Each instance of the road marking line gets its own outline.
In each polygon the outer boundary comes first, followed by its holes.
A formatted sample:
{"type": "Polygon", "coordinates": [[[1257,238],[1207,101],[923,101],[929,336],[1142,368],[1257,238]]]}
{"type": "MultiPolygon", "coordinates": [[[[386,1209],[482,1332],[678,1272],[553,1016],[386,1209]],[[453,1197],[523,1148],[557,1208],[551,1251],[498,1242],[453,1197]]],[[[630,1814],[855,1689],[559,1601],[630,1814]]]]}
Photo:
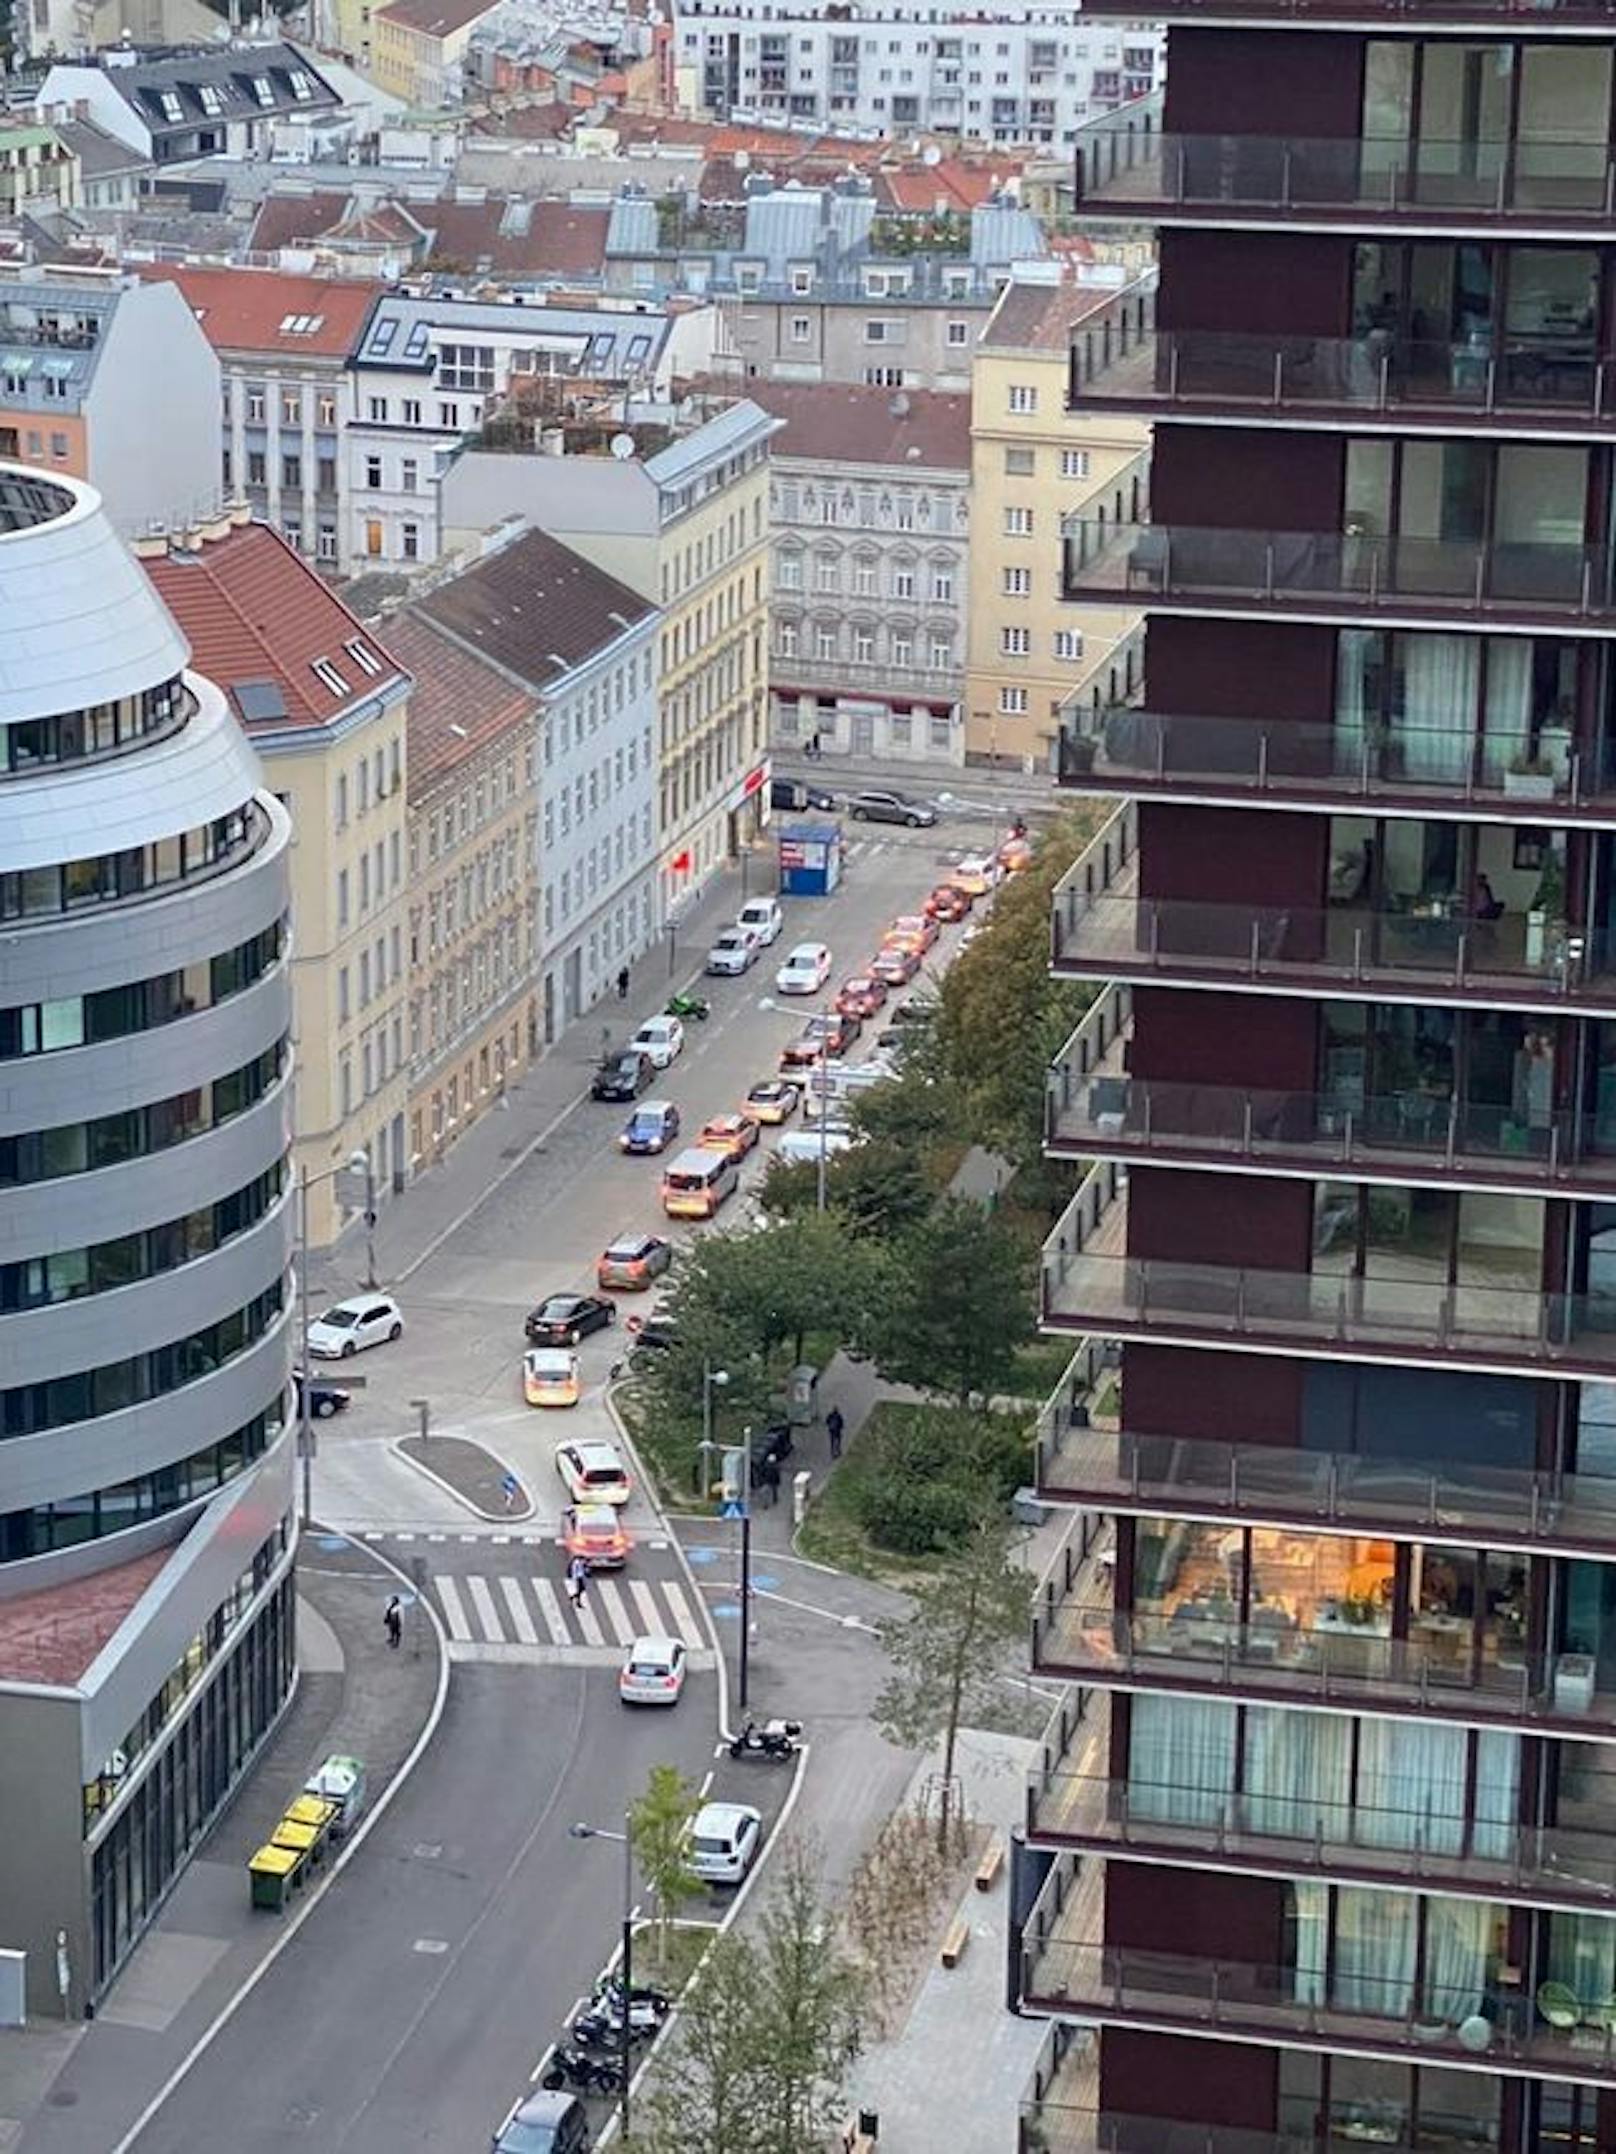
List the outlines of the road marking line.
{"type": "Polygon", "coordinates": [[[647,1633],[656,1634],[662,1629],[662,1616],[652,1587],[644,1581],[634,1580],[629,1583],[629,1591],[639,1612],[647,1633]]]}
{"type": "Polygon", "coordinates": [[[430,1543],[442,1543],[448,1538],[444,1533],[438,1532],[432,1532],[427,1535],[430,1543]]]}
{"type": "Polygon", "coordinates": [[[413,1543],[418,1536],[412,1531],[404,1531],[400,1530],[393,1537],[400,1543],[413,1543]]]}
{"type": "Polygon", "coordinates": [[[524,1644],[537,1643],[537,1634],[522,1597],[519,1580],[506,1574],[499,1581],[517,1639],[524,1644]]]}
{"type": "Polygon", "coordinates": [[[484,1577],[473,1575],[465,1579],[468,1591],[482,1626],[483,1635],[491,1642],[503,1642],[504,1633],[490,1587],[484,1577]]]}
{"type": "Polygon", "coordinates": [[[512,1537],[507,1533],[495,1532],[489,1537],[493,1545],[508,1545],[512,1537]]]}
{"type": "Polygon", "coordinates": [[[591,1595],[597,1598],[607,1624],[618,1642],[625,1646],[631,1645],[636,1634],[632,1621],[615,1584],[602,1579],[591,1581],[591,1595]]]}
{"type": "Polygon", "coordinates": [[[529,1581],[540,1615],[554,1644],[558,1646],[569,1644],[571,1635],[563,1617],[557,1593],[549,1580],[536,1576],[529,1581]]]}
{"type": "Polygon", "coordinates": [[[676,1633],[689,1649],[699,1647],[707,1642],[699,1622],[692,1612],[681,1587],[673,1581],[661,1581],[661,1591],[672,1615],[676,1633]]]}
{"type": "Polygon", "coordinates": [[[602,1646],[605,1642],[601,1629],[592,1612],[584,1602],[572,1609],[574,1618],[587,1643],[593,1646],[602,1646]]]}
{"type": "Polygon", "coordinates": [[[361,1537],[368,1543],[372,1543],[380,1541],[384,1538],[383,1534],[379,1532],[368,1531],[361,1537]]]}
{"type": "Polygon", "coordinates": [[[470,1640],[471,1632],[454,1578],[446,1576],[435,1576],[433,1582],[452,1641],[470,1640]]]}

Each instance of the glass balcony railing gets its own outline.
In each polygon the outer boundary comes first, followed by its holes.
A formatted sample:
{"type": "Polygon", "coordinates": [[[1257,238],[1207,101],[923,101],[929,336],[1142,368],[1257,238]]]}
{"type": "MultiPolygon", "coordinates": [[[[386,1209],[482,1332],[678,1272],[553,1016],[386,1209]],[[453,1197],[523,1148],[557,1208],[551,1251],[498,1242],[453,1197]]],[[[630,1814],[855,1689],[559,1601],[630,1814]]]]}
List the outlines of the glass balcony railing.
{"type": "Polygon", "coordinates": [[[1045,1144],[1080,1156],[1155,1157],[1293,1167],[1317,1173],[1400,1179],[1412,1172],[1536,1189],[1584,1187],[1594,1195],[1616,1188],[1616,1132],[1589,1115],[1563,1110],[1520,1120],[1513,1106],[1473,1103],[1418,1086],[1374,1096],[1228,1087],[1136,1078],[1118,1074],[1078,1075],[1063,1053],[1049,1072],[1045,1144]]]}
{"type": "Polygon", "coordinates": [[[1167,714],[1111,703],[1097,707],[1073,704],[1063,711],[1057,741],[1057,776],[1075,789],[1112,788],[1219,796],[1453,806],[1462,803],[1515,804],[1523,818],[1542,814],[1549,804],[1571,815],[1616,815],[1616,745],[1606,740],[1591,750],[1573,746],[1568,729],[1557,722],[1514,735],[1404,722],[1313,721],[1167,714]]]}
{"type": "Polygon", "coordinates": [[[1602,1556],[1616,1555],[1616,1478],[1405,1457],[1391,1458],[1295,1449],[1290,1446],[1099,1429],[1063,1390],[1045,1405],[1038,1424],[1036,1482],[1041,1495],[1057,1501],[1160,1515],[1241,1519],[1366,1535],[1391,1534],[1471,1540],[1478,1546],[1554,1550],[1602,1556]]]}
{"type": "Polygon", "coordinates": [[[1026,1805],[1027,1832],[1034,1839],[1066,1842],[1101,1853],[1202,1862],[1216,1852],[1220,1865],[1389,1885],[1401,1884],[1577,1910],[1616,1903],[1616,1841],[1608,1835],[1485,1821],[1180,1785],[1160,1786],[1063,1770],[1037,1770],[1026,1805]]]}
{"type": "Polygon", "coordinates": [[[1367,535],[1350,532],[1298,532],[1131,522],[1075,515],[1063,523],[1063,596],[1136,606],[1158,599],[1217,608],[1337,608],[1356,617],[1384,608],[1441,618],[1510,613],[1561,620],[1599,618],[1611,610],[1616,583],[1609,551],[1588,545],[1367,535]]]}
{"type": "Polygon", "coordinates": [[[1616,209],[1616,164],[1606,138],[1510,141],[1358,136],[1334,138],[1175,133],[1120,129],[1085,131],[1078,142],[1076,208],[1182,209],[1270,214],[1277,210],[1351,220],[1362,214],[1414,214],[1462,225],[1467,217],[1530,219],[1544,225],[1577,228],[1610,220],[1616,209]]]}
{"type": "Polygon", "coordinates": [[[1616,363],[1598,356],[1592,334],[1561,337],[1505,332],[1497,344],[1487,339],[1433,342],[1379,329],[1348,337],[1249,335],[1208,331],[1165,332],[1147,321],[1142,303],[1116,306],[1082,321],[1073,331],[1068,384],[1073,403],[1199,409],[1253,416],[1310,411],[1438,418],[1450,413],[1469,429],[1477,419],[1503,415],[1524,428],[1536,417],[1559,432],[1570,417],[1592,427],[1616,424],[1616,363]]]}
{"type": "Polygon", "coordinates": [[[1261,981],[1326,992],[1384,989],[1526,1007],[1616,1008],[1616,981],[1609,933],[1586,933],[1535,913],[1507,914],[1488,922],[1469,918],[1456,898],[1430,895],[1410,900],[1406,907],[1261,907],[1145,898],[1109,889],[1090,896],[1074,886],[1058,888],[1052,916],[1054,967],[1080,976],[1261,981]]]}
{"type": "MultiPolygon", "coordinates": [[[[1616,2082],[1616,1999],[1603,1995],[1583,1999],[1566,1989],[1571,2025],[1551,2024],[1533,2000],[1509,1983],[1502,1963],[1479,1967],[1473,1980],[1438,1981],[1428,1969],[1419,1984],[1369,1971],[1349,1981],[1304,1964],[1207,1958],[1054,1936],[1023,1943],[1021,1996],[1036,2009],[1265,2042],[1274,2040],[1388,2052],[1405,2060],[1412,2046],[1428,2064],[1444,2061],[1596,2083],[1616,2082]]],[[[1558,1985],[1544,1985],[1543,2000],[1554,1990],[1556,2019],[1562,2017],[1558,1985]]]]}
{"type": "Polygon", "coordinates": [[[1104,1254],[1064,1248],[1061,1227],[1044,1247],[1041,1320],[1050,1328],[1123,1335],[1146,1332],[1226,1343],[1244,1339],[1278,1350],[1352,1356],[1433,1359],[1515,1372],[1543,1365],[1608,1377],[1616,1372],[1616,1297],[1536,1292],[1509,1285],[1455,1285],[1414,1277],[1363,1277],[1320,1271],[1266,1270],[1104,1254]]]}
{"type": "Polygon", "coordinates": [[[1320,1705],[1385,1714],[1430,1714],[1467,1723],[1539,1724],[1585,1734],[1608,1735],[1616,1725],[1616,1693],[1602,1686],[1593,1656],[1513,1647],[1508,1654],[1454,1652],[1452,1638],[1398,1639],[1342,1616],[1303,1623],[1280,1602],[1254,1604],[1245,1621],[1224,1601],[1187,1597],[1167,1613],[1124,1612],[1110,1600],[1083,1600],[1081,1576],[1068,1588],[1060,1557],[1035,1600],[1031,1659],[1034,1673],[1070,1680],[1104,1682],[1320,1705]]]}

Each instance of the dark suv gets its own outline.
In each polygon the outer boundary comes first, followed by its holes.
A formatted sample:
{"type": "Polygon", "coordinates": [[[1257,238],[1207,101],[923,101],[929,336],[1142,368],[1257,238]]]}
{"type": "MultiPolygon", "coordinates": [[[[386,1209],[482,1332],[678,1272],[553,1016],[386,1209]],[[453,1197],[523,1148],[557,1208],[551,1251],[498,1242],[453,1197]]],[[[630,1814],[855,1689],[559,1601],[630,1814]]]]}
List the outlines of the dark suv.
{"type": "Polygon", "coordinates": [[[634,1101],[648,1087],[655,1073],[649,1058],[636,1051],[623,1051],[604,1058],[591,1081],[591,1096],[594,1100],[611,1102],[634,1101]]]}
{"type": "Polygon", "coordinates": [[[852,820],[859,821],[873,821],[904,825],[911,828],[934,826],[938,820],[937,810],[928,803],[893,792],[877,791],[863,791],[850,796],[847,809],[852,820]]]}

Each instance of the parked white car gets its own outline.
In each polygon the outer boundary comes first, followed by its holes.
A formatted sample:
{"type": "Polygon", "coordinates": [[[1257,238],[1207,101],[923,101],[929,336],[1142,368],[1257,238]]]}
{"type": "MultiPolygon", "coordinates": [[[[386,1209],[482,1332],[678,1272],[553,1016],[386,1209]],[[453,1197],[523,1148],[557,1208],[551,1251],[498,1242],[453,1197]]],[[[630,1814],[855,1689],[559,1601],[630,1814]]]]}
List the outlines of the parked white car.
{"type": "Polygon", "coordinates": [[[832,959],[830,949],[822,943],[804,942],[794,947],[776,971],[776,990],[782,994],[814,995],[823,987],[831,971],[832,959]]]}
{"type": "Polygon", "coordinates": [[[760,946],[759,939],[751,928],[738,924],[721,931],[716,937],[707,955],[705,970],[709,975],[732,976],[744,973],[756,959],[760,946]]]}
{"type": "Polygon", "coordinates": [[[771,946],[783,931],[784,915],[778,900],[772,897],[752,898],[742,905],[737,916],[737,926],[753,930],[761,946],[771,946]]]}
{"type": "Polygon", "coordinates": [[[684,1030],[680,1019],[667,1013],[647,1019],[629,1043],[629,1051],[643,1054],[657,1070],[667,1068],[682,1050],[684,1043],[684,1030]]]}
{"type": "Polygon", "coordinates": [[[681,1641],[664,1635],[648,1635],[636,1638],[629,1650],[619,1677],[619,1695],[624,1704],[675,1706],[682,1695],[689,1658],[681,1641]]]}
{"type": "Polygon", "coordinates": [[[762,1814],[752,1806],[729,1803],[708,1803],[696,1815],[691,1830],[689,1867],[696,1876],[713,1883],[737,1884],[745,1877],[758,1850],[762,1832],[762,1814]]]}
{"type": "Polygon", "coordinates": [[[855,1140],[852,1130],[845,1125],[826,1122],[822,1141],[819,1126],[788,1131],[781,1136],[775,1148],[774,1157],[790,1164],[817,1161],[822,1152],[829,1158],[852,1150],[855,1140]]]}
{"type": "Polygon", "coordinates": [[[323,1358],[346,1358],[359,1351],[399,1337],[403,1329],[402,1313],[396,1301],[386,1296],[363,1295],[331,1307],[311,1323],[309,1333],[310,1354],[323,1358]]]}

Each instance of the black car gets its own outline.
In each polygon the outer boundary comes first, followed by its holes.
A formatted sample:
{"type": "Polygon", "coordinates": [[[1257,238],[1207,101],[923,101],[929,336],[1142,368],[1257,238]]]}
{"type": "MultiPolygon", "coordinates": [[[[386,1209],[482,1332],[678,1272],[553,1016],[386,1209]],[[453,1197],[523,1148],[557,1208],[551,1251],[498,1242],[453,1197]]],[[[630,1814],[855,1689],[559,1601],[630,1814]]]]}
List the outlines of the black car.
{"type": "MultiPolygon", "coordinates": [[[[328,1418],[345,1409],[350,1403],[350,1392],[316,1378],[310,1385],[308,1407],[310,1415],[315,1418],[328,1418]]],[[[293,1370],[293,1376],[298,1392],[298,1404],[300,1414],[302,1409],[302,1392],[306,1380],[303,1370],[293,1370]]]]}
{"type": "Polygon", "coordinates": [[[618,1102],[636,1100],[646,1089],[656,1074],[649,1058],[637,1051],[627,1050],[603,1058],[591,1082],[591,1098],[597,1101],[618,1102]]]}
{"type": "Polygon", "coordinates": [[[529,1314],[525,1321],[525,1332],[529,1343],[536,1346],[573,1347],[587,1334],[614,1325],[617,1317],[616,1304],[600,1296],[552,1295],[529,1314]]]}
{"type": "Polygon", "coordinates": [[[880,791],[862,791],[851,796],[848,803],[848,813],[853,820],[891,823],[913,828],[934,826],[938,820],[937,810],[931,804],[899,793],[880,791]]]}
{"type": "Polygon", "coordinates": [[[824,787],[800,780],[776,776],[771,779],[771,807],[776,810],[797,811],[811,809],[827,812],[835,811],[836,801],[834,794],[824,787]]]}

